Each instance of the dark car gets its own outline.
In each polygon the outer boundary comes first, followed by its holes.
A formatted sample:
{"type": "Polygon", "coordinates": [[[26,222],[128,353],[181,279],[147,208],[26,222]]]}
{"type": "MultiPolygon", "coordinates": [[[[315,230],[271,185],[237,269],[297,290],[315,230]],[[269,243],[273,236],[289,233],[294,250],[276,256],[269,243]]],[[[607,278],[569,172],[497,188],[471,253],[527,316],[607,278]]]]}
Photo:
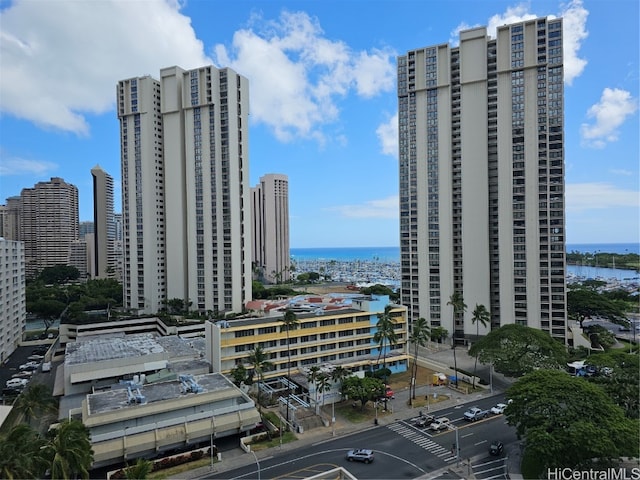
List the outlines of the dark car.
{"type": "Polygon", "coordinates": [[[354,449],[348,451],[346,457],[348,461],[358,461],[363,462],[367,464],[374,461],[374,454],[372,450],[368,449],[354,449]]]}
{"type": "Polygon", "coordinates": [[[492,455],[497,456],[502,454],[504,450],[504,446],[502,442],[498,441],[493,441],[495,442],[492,442],[489,449],[489,453],[492,455]]]}
{"type": "Polygon", "coordinates": [[[432,415],[424,415],[424,414],[420,416],[415,420],[415,426],[419,427],[420,428],[424,428],[429,427],[432,422],[433,422],[434,418],[432,415]]]}

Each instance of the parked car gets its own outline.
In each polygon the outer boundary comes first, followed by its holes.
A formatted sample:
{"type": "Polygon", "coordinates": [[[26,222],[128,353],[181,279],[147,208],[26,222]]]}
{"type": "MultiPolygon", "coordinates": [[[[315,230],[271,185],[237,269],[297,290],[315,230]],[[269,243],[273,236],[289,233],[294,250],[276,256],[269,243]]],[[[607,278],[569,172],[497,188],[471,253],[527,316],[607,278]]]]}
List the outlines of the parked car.
{"type": "Polygon", "coordinates": [[[497,456],[502,454],[504,450],[504,446],[502,442],[498,441],[495,441],[491,443],[489,450],[490,455],[492,455],[497,456]]]}
{"type": "Polygon", "coordinates": [[[6,387],[9,388],[20,388],[25,386],[28,384],[28,380],[23,378],[13,378],[6,381],[6,387]]]}
{"type": "Polygon", "coordinates": [[[423,414],[416,419],[414,425],[420,428],[424,428],[430,426],[434,419],[434,416],[430,415],[427,415],[423,414]]]}
{"type": "Polygon", "coordinates": [[[40,364],[41,363],[37,362],[31,361],[32,362],[28,362],[19,366],[19,370],[33,370],[37,369],[40,364]]]}
{"type": "Polygon", "coordinates": [[[44,359],[44,355],[37,354],[33,354],[26,358],[30,361],[36,361],[44,359]]]}
{"type": "Polygon", "coordinates": [[[493,414],[500,415],[498,414],[503,414],[507,406],[507,404],[503,403],[498,403],[490,409],[490,412],[493,414]]]}
{"type": "Polygon", "coordinates": [[[374,454],[372,450],[368,449],[353,449],[348,451],[346,457],[348,461],[358,461],[363,462],[367,464],[373,462],[374,458],[374,454]]]}
{"type": "Polygon", "coordinates": [[[448,418],[444,417],[439,417],[434,420],[431,424],[429,428],[434,431],[447,430],[450,424],[450,420],[448,418]]]}

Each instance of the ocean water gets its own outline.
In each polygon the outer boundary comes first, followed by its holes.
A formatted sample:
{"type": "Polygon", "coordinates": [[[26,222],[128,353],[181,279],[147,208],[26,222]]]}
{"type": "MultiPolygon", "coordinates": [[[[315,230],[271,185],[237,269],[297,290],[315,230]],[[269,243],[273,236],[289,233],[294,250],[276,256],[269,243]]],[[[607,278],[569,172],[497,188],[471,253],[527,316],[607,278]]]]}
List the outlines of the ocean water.
{"type": "MultiPolygon", "coordinates": [[[[293,260],[308,261],[375,261],[383,263],[396,262],[400,262],[400,247],[348,247],[340,248],[336,247],[330,248],[291,248],[290,253],[293,260]]],[[[640,244],[632,243],[603,243],[601,244],[566,244],[566,252],[594,253],[613,253],[620,254],[633,253],[640,254],[640,244]]]]}
{"type": "Polygon", "coordinates": [[[399,247],[351,247],[339,248],[335,247],[329,248],[290,248],[290,252],[291,258],[295,261],[330,261],[334,260],[340,262],[363,261],[371,261],[385,263],[400,261],[400,248],[399,247]]]}

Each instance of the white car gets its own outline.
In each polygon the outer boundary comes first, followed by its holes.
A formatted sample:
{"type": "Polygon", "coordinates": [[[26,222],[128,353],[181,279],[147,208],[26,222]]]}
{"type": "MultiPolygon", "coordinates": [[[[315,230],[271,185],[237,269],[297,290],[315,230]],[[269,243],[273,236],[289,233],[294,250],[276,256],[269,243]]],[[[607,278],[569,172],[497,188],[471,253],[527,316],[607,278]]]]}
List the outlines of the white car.
{"type": "Polygon", "coordinates": [[[438,417],[440,418],[436,418],[430,426],[430,430],[437,431],[449,429],[448,428],[450,424],[450,420],[448,418],[444,417],[438,417]]]}
{"type": "Polygon", "coordinates": [[[496,415],[503,414],[507,406],[507,404],[503,403],[498,403],[490,409],[491,413],[496,415]]]}
{"type": "Polygon", "coordinates": [[[26,386],[28,382],[28,380],[23,378],[13,378],[11,379],[6,381],[6,387],[9,388],[18,388],[26,386]]]}

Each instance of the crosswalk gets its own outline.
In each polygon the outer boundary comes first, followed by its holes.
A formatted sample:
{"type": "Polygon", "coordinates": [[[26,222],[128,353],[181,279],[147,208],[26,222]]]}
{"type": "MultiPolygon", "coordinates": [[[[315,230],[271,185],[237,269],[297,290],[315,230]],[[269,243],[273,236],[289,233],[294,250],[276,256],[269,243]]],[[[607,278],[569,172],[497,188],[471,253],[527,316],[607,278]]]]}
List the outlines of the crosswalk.
{"type": "Polygon", "coordinates": [[[416,444],[428,452],[440,458],[446,462],[451,462],[456,460],[455,454],[443,447],[421,431],[412,426],[410,426],[403,422],[398,422],[387,425],[389,429],[409,440],[416,444]]]}

